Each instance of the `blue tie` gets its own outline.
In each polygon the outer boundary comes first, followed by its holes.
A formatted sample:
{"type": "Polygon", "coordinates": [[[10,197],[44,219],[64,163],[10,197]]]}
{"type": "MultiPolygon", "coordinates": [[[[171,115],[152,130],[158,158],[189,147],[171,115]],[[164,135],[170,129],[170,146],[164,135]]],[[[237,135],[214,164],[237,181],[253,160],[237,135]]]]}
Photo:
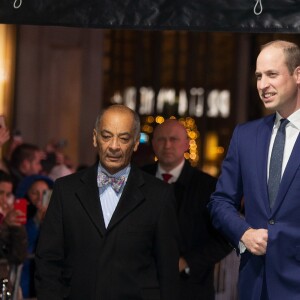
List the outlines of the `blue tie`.
{"type": "Polygon", "coordinates": [[[280,121],[281,123],[276,135],[272,151],[270,160],[269,173],[268,187],[270,207],[272,209],[276,199],[281,179],[282,167],[283,155],[285,143],[285,128],[289,121],[288,119],[281,119],[280,121]]]}

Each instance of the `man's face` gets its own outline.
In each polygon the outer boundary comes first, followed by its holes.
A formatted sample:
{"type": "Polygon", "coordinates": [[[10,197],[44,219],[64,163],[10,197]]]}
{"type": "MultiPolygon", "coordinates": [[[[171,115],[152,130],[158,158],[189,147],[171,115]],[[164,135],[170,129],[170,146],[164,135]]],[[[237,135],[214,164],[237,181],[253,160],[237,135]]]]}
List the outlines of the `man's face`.
{"type": "Polygon", "coordinates": [[[12,193],[13,186],[11,182],[6,182],[2,181],[4,182],[0,182],[0,206],[2,211],[5,212],[13,208],[13,201],[14,197],[12,193]]]}
{"type": "Polygon", "coordinates": [[[286,64],[283,51],[284,50],[270,46],[261,51],[257,59],[256,71],[257,85],[258,93],[266,108],[279,112],[282,117],[287,117],[296,110],[300,108],[300,104],[297,98],[297,85],[300,83],[299,68],[296,68],[292,75],[290,73],[286,64]]]}
{"type": "Polygon", "coordinates": [[[28,161],[27,174],[26,174],[27,176],[39,174],[42,169],[41,161],[42,157],[42,152],[40,151],[36,151],[34,154],[34,158],[32,160],[28,161]]]}
{"type": "Polygon", "coordinates": [[[101,165],[111,174],[113,174],[125,168],[130,162],[132,153],[137,150],[139,143],[139,137],[135,137],[134,126],[134,119],[131,113],[126,111],[110,109],[105,112],[99,125],[98,132],[94,129],[93,142],[94,146],[98,148],[98,152],[101,165]]]}
{"type": "Polygon", "coordinates": [[[189,147],[189,141],[187,135],[186,130],[178,121],[174,120],[167,120],[162,124],[157,127],[154,132],[152,143],[153,148],[159,162],[163,168],[167,171],[171,170],[180,164],[183,160],[185,151],[187,151],[189,147]]]}

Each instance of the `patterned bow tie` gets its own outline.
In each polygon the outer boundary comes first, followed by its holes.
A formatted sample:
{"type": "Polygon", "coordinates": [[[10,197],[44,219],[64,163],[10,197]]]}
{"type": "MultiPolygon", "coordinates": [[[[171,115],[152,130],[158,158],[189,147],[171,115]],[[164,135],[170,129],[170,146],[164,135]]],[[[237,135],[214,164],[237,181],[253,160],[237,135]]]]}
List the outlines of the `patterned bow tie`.
{"type": "Polygon", "coordinates": [[[99,188],[104,186],[109,185],[113,188],[116,193],[120,193],[119,192],[122,187],[124,183],[126,178],[125,176],[117,177],[111,177],[104,173],[100,173],[100,177],[98,174],[97,180],[99,188]]]}

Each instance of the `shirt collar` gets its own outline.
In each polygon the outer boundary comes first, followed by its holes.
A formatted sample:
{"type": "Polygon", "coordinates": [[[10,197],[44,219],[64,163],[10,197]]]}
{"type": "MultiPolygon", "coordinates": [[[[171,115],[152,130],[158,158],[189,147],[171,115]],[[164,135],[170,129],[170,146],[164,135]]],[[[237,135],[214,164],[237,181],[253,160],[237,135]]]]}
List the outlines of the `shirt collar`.
{"type": "MultiPolygon", "coordinates": [[[[288,122],[287,126],[292,126],[296,128],[300,131],[300,109],[299,109],[293,113],[287,118],[289,120],[289,124],[288,122]]],[[[277,129],[280,125],[280,121],[282,118],[282,117],[277,111],[276,113],[276,117],[274,125],[274,127],[277,127],[277,129]]]]}
{"type": "Polygon", "coordinates": [[[158,169],[157,171],[160,178],[162,179],[162,174],[164,173],[168,173],[172,175],[173,176],[170,180],[169,182],[173,182],[177,181],[178,177],[179,177],[185,162],[185,159],[183,159],[181,163],[173,169],[169,171],[168,172],[163,169],[159,163],[158,165],[158,169]]]}

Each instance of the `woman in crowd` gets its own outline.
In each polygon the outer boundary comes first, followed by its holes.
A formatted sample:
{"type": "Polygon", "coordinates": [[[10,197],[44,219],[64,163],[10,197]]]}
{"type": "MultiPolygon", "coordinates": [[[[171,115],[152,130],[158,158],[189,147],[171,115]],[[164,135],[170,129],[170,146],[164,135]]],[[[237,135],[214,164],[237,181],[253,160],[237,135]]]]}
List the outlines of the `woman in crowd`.
{"type": "Polygon", "coordinates": [[[49,177],[41,175],[33,175],[24,178],[20,184],[16,192],[16,197],[21,198],[26,198],[28,201],[26,229],[28,240],[28,247],[27,249],[28,257],[23,266],[21,281],[21,285],[24,298],[35,297],[34,278],[34,271],[35,267],[34,262],[34,256],[41,223],[42,222],[47,209],[48,203],[53,186],[53,181],[49,177]]]}

